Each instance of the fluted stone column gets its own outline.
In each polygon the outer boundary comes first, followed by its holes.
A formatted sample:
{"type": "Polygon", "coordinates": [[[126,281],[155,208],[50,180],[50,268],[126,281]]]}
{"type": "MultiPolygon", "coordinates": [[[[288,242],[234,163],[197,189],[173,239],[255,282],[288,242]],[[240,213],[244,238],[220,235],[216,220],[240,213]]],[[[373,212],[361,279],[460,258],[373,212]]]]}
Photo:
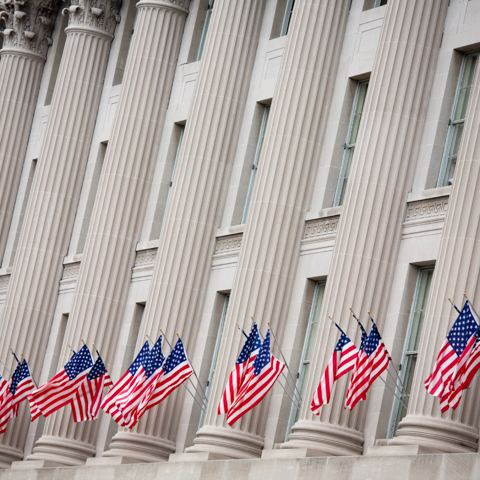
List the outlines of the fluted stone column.
{"type": "Polygon", "coordinates": [[[432,371],[435,359],[446,336],[457,315],[446,298],[452,297],[459,306],[462,302],[465,291],[478,312],[480,305],[480,285],[478,278],[480,267],[480,69],[477,68],[474,84],[471,90],[470,97],[461,144],[440,247],[429,297],[407,415],[402,421],[396,437],[389,441],[389,445],[419,444],[445,453],[476,452],[478,447],[480,411],[478,399],[480,394],[480,382],[474,381],[471,388],[465,391],[459,407],[455,411],[449,410],[441,415],[438,399],[427,393],[424,383],[432,371]]]}
{"type": "Polygon", "coordinates": [[[243,340],[236,327],[237,321],[247,329],[251,326],[250,316],[254,316],[265,334],[269,321],[277,334],[282,332],[286,321],[299,254],[305,216],[313,189],[312,184],[325,128],[326,117],[332,97],[332,89],[342,46],[350,2],[346,0],[306,0],[296,2],[290,26],[282,65],[277,82],[262,150],[258,172],[244,234],[231,296],[204,426],[197,433],[197,437],[189,452],[207,451],[233,458],[252,458],[261,456],[268,406],[268,399],[247,414],[231,428],[222,416],[217,416],[217,406],[231,369],[234,364],[243,340]]]}
{"type": "MultiPolygon", "coordinates": [[[[202,309],[215,242],[215,236],[225,201],[228,166],[232,164],[256,51],[265,0],[220,0],[215,4],[191,106],[189,112],[173,185],[165,216],[150,290],[148,295],[140,335],[153,334],[162,326],[170,340],[180,331],[188,354],[194,346],[202,309]]],[[[146,414],[132,431],[122,430],[115,436],[108,452],[104,456],[124,455],[140,461],[165,461],[175,450],[175,441],[184,390],[179,388],[163,402],[146,414]]]]}
{"type": "MultiPolygon", "coordinates": [[[[76,345],[83,339],[98,345],[105,361],[112,363],[119,331],[118,321],[124,310],[135,257],[135,245],[139,240],[151,178],[152,168],[157,156],[160,138],[172,86],[189,0],[181,2],[169,0],[142,0],[137,4],[138,12],[134,34],[129,52],[117,114],[105,158],[83,256],[73,303],[65,336],[76,345]]],[[[48,459],[70,465],[84,463],[87,457],[95,455],[99,421],[74,425],[70,409],[62,409],[47,420],[43,436],[39,440],[30,459],[48,459]]],[[[63,356],[68,358],[68,349],[63,356]]]]}
{"type": "Polygon", "coordinates": [[[37,0],[28,0],[22,4],[11,2],[6,5],[0,1],[0,34],[4,37],[2,50],[0,52],[0,226],[0,266],[4,253],[11,221],[32,122],[42,74],[48,48],[52,42],[51,35],[60,3],[58,0],[43,4],[37,0]]]}
{"type": "MultiPolygon", "coordinates": [[[[94,128],[110,47],[118,17],[119,1],[105,0],[92,9],[89,2],[74,3],[63,12],[70,15],[66,42],[59,70],[50,112],[27,207],[5,304],[4,317],[0,332],[0,358],[9,358],[9,347],[13,346],[29,360],[35,378],[39,378],[58,292],[58,284],[63,270],[62,261],[67,252],[94,128]]],[[[21,459],[30,416],[25,413],[12,423],[0,440],[0,465],[7,465],[13,460],[21,459]]]]}
{"type": "Polygon", "coordinates": [[[330,314],[352,338],[359,338],[358,329],[349,312],[351,306],[364,320],[369,309],[381,326],[387,310],[394,271],[399,249],[408,193],[411,187],[436,62],[448,4],[448,0],[389,0],[374,64],[337,235],[309,373],[299,419],[293,427],[289,440],[282,448],[308,447],[326,455],[357,455],[363,453],[365,405],[360,403],[352,412],[344,408],[347,385],[347,376],[337,381],[329,405],[323,406],[319,418],[310,412],[310,402],[339,334],[326,317],[330,314]]]}

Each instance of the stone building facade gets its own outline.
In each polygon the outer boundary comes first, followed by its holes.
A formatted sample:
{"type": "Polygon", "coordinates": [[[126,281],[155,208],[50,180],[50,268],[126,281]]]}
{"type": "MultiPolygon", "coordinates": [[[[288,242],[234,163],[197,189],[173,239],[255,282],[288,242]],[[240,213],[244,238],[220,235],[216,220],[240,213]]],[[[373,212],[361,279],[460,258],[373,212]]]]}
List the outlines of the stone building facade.
{"type": "Polygon", "coordinates": [[[171,342],[179,331],[197,376],[188,389],[182,387],[146,415],[133,430],[121,429],[103,412],[97,421],[74,424],[69,407],[31,424],[26,405],[0,438],[0,468],[93,465],[116,463],[337,456],[410,453],[469,454],[479,451],[480,385],[475,381],[456,410],[441,414],[439,404],[422,386],[456,314],[447,298],[460,305],[465,293],[480,310],[480,29],[480,0],[139,0],[71,0],[0,0],[0,356],[9,368],[14,363],[9,347],[24,354],[39,385],[48,381],[69,358],[69,345],[96,344],[114,381],[121,377],[147,336],[157,337],[161,328],[171,342]],[[375,382],[366,399],[351,412],[343,408],[348,378],[337,381],[330,403],[316,416],[309,410],[311,398],[339,336],[327,316],[331,316],[358,345],[360,334],[349,307],[367,324],[367,310],[375,319],[407,392],[403,397],[391,375],[375,382]],[[270,324],[276,338],[272,352],[289,366],[263,402],[231,427],[216,412],[219,399],[244,339],[237,325],[249,330],[252,316],[264,334],[270,324]]]}

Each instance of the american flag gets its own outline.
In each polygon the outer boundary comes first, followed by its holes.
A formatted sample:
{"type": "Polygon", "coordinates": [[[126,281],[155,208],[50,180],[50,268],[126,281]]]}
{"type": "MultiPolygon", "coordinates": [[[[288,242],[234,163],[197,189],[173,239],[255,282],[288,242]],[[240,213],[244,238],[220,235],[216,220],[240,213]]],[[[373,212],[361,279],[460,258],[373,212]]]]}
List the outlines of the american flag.
{"type": "Polygon", "coordinates": [[[134,382],[136,374],[142,365],[146,365],[150,353],[148,340],[147,340],[129,368],[116,384],[109,391],[105,397],[101,405],[101,408],[112,416],[114,420],[122,426],[126,425],[125,419],[123,417],[121,412],[115,404],[117,397],[122,392],[130,388],[130,387],[134,382]]]}
{"type": "Polygon", "coordinates": [[[97,419],[98,415],[104,387],[108,387],[113,385],[110,376],[99,354],[97,360],[88,374],[85,381],[80,385],[71,403],[74,420],[74,422],[78,422],[97,419]]]}
{"type": "MultiPolygon", "coordinates": [[[[465,365],[458,380],[454,384],[453,389],[448,398],[448,406],[453,409],[457,408],[463,395],[463,391],[468,388],[476,374],[480,368],[480,326],[475,333],[476,340],[471,350],[465,365]]],[[[448,408],[442,409],[442,411],[446,411],[448,408]]]]}
{"type": "Polygon", "coordinates": [[[371,319],[373,324],[363,349],[359,353],[357,362],[353,373],[351,377],[346,399],[345,408],[352,410],[359,401],[366,399],[366,395],[370,387],[379,375],[386,369],[391,358],[378,331],[375,322],[371,319]]]}
{"type": "Polygon", "coordinates": [[[31,404],[32,418],[33,422],[41,413],[45,418],[72,401],[79,387],[85,380],[93,365],[92,355],[85,344],[54,377],[50,381],[31,393],[28,397],[31,404]]]}
{"type": "Polygon", "coordinates": [[[354,368],[357,360],[358,350],[353,343],[341,329],[341,335],[318,386],[314,394],[311,406],[311,411],[319,416],[321,407],[329,402],[334,382],[354,368]]]}
{"type": "Polygon", "coordinates": [[[9,382],[0,375],[0,407],[2,404],[3,397],[6,392],[7,387],[9,382]]]}
{"type": "Polygon", "coordinates": [[[470,352],[474,345],[476,340],[475,334],[478,328],[478,322],[473,313],[467,300],[461,312],[454,323],[443,344],[437,357],[432,374],[429,377],[425,382],[425,386],[428,392],[433,395],[441,398],[442,409],[448,409],[448,398],[454,386],[458,374],[466,363],[470,352]]]}
{"type": "Polygon", "coordinates": [[[147,410],[155,406],[162,401],[178,387],[188,379],[192,375],[193,370],[188,359],[181,339],[179,337],[173,350],[172,350],[163,364],[160,374],[157,375],[155,383],[152,383],[148,391],[137,408],[130,428],[134,426],[145,412],[147,410]]]}
{"type": "Polygon", "coordinates": [[[161,347],[162,339],[161,335],[151,350],[145,364],[140,367],[135,376],[135,379],[128,391],[126,395],[122,393],[115,402],[121,412],[127,426],[131,427],[138,422],[134,418],[136,414],[136,410],[142,401],[152,385],[154,386],[158,377],[162,371],[162,366],[165,360],[161,347]]]}
{"type": "Polygon", "coordinates": [[[244,382],[227,414],[227,421],[231,426],[262,400],[271,388],[283,370],[285,365],[273,356],[270,351],[270,329],[269,329],[258,354],[255,359],[253,366],[253,374],[244,382]]]}
{"type": "Polygon", "coordinates": [[[10,382],[4,392],[0,410],[0,434],[5,432],[7,423],[9,418],[17,417],[19,404],[26,399],[30,392],[34,391],[35,387],[26,359],[18,364],[10,382]]]}
{"type": "Polygon", "coordinates": [[[257,323],[255,323],[252,328],[250,333],[242,349],[234,367],[234,368],[230,374],[226,387],[219,403],[217,413],[219,414],[227,413],[234,401],[236,396],[244,381],[245,377],[247,371],[252,368],[255,359],[262,345],[258,331],[257,323]]]}

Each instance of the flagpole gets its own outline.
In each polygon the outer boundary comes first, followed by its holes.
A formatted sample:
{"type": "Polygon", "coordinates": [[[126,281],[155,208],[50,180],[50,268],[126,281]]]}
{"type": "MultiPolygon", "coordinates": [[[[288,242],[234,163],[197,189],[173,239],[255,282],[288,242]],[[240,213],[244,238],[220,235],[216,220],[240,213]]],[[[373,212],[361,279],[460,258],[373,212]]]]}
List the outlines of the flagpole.
{"type": "MultiPolygon", "coordinates": [[[[202,405],[203,405],[207,406],[208,400],[204,392],[203,396],[202,395],[193,382],[190,377],[188,379],[192,385],[195,390],[199,395],[202,399],[202,405]]],[[[165,340],[169,346],[171,350],[173,350],[172,345],[171,345],[162,329],[159,330],[162,334],[165,340]]],[[[192,365],[190,363],[193,372],[195,373],[192,365]]],[[[188,388],[186,384],[184,384],[185,388],[189,389],[188,388]]],[[[149,339],[151,342],[150,338],[149,339]]]]}
{"type": "Polygon", "coordinates": [[[236,322],[236,324],[239,330],[243,333],[246,338],[248,338],[248,336],[242,328],[240,327],[238,322],[236,322]]]}
{"type": "Polygon", "coordinates": [[[193,393],[189,390],[187,385],[185,383],[184,385],[185,387],[188,392],[192,397],[197,404],[201,409],[204,413],[205,411],[203,402],[201,405],[198,401],[193,393]]]}
{"type": "MultiPolygon", "coordinates": [[[[407,394],[405,385],[404,385],[399,373],[394,364],[392,358],[389,353],[390,362],[389,360],[386,371],[396,383],[397,389],[399,386],[397,382],[400,382],[401,389],[402,393],[402,397],[403,397],[409,394],[407,394]],[[388,370],[388,365],[391,365],[397,375],[397,378],[394,377],[392,373],[388,370]]],[[[371,313],[369,310],[368,314],[371,321],[375,324],[374,320],[373,319],[370,314],[371,313]]]]}
{"type": "Polygon", "coordinates": [[[283,386],[279,380],[278,382],[280,385],[284,390],[287,394],[289,398],[290,398],[292,402],[299,411],[300,409],[300,408],[294,400],[287,390],[284,385],[283,386]]]}
{"type": "MultiPolygon", "coordinates": [[[[28,361],[27,363],[28,369],[30,373],[30,376],[36,388],[38,389],[38,386],[30,370],[30,367],[28,365],[28,361]]],[[[25,359],[22,352],[21,357],[23,357],[25,359]]]]}
{"type": "MultiPolygon", "coordinates": [[[[197,380],[198,384],[204,395],[204,396],[206,400],[206,394],[195,371],[194,367],[192,366],[190,362],[189,362],[193,372],[197,380]]],[[[179,336],[178,332],[176,333],[179,339],[181,340],[180,336],[179,336]]]]}
{"type": "Polygon", "coordinates": [[[5,368],[10,374],[11,375],[12,375],[11,371],[8,369],[4,362],[0,359],[0,363],[2,363],[2,364],[5,368]]]}
{"type": "Polygon", "coordinates": [[[460,315],[461,312],[453,302],[450,297],[449,299],[448,297],[448,299],[451,304],[460,315]]]}
{"type": "Polygon", "coordinates": [[[379,378],[383,381],[385,385],[402,404],[407,410],[408,406],[408,405],[405,404],[400,397],[399,398],[393,390],[381,376],[377,377],[379,378]]]}
{"type": "Polygon", "coordinates": [[[18,364],[20,364],[20,362],[17,357],[15,353],[11,347],[10,348],[11,352],[15,358],[18,364]]]}
{"type": "Polygon", "coordinates": [[[285,358],[278,342],[270,324],[270,322],[267,322],[271,332],[276,344],[279,349],[281,355],[287,369],[293,381],[294,388],[294,392],[296,389],[298,398],[300,401],[302,400],[301,395],[299,391],[296,386],[296,382],[285,358]]]}

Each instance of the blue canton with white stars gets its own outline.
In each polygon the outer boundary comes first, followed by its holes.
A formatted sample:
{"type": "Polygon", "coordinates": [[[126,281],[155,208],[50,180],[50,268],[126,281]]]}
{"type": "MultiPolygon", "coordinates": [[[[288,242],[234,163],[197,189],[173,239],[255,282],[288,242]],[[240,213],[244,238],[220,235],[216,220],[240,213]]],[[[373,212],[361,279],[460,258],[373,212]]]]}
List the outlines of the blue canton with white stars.
{"type": "Polygon", "coordinates": [[[86,345],[84,345],[70,360],[64,367],[69,379],[72,380],[76,378],[80,373],[89,368],[93,366],[93,363],[91,355],[86,345]]]}
{"type": "Polygon", "coordinates": [[[139,353],[131,365],[129,369],[130,375],[134,376],[139,368],[143,365],[145,367],[148,361],[149,356],[150,354],[149,345],[149,341],[147,340],[143,346],[139,353]]]}
{"type": "Polygon", "coordinates": [[[478,328],[478,325],[471,311],[468,301],[465,304],[463,309],[451,329],[447,337],[450,345],[454,350],[456,354],[460,357],[464,350],[468,342],[468,341],[478,328]]]}
{"type": "Polygon", "coordinates": [[[162,337],[161,335],[150,352],[149,358],[146,365],[145,369],[147,378],[154,374],[155,371],[161,367],[165,360],[161,347],[162,337]]]}
{"type": "Polygon", "coordinates": [[[245,342],[241,352],[237,360],[236,364],[243,364],[249,359],[251,352],[261,347],[260,337],[259,337],[257,324],[255,323],[253,326],[251,331],[246,341],[245,342]]]}
{"type": "Polygon", "coordinates": [[[259,352],[255,359],[253,366],[254,367],[254,371],[255,377],[259,375],[264,367],[269,364],[271,360],[270,345],[270,331],[269,329],[259,352]]]}
{"type": "Polygon", "coordinates": [[[87,381],[89,380],[93,380],[102,376],[105,375],[106,369],[104,363],[99,355],[93,367],[89,373],[87,377],[87,381]]]}
{"type": "Polygon", "coordinates": [[[344,346],[350,342],[350,340],[346,335],[346,334],[342,332],[340,337],[334,350],[335,351],[341,351],[344,346]]]}
{"type": "Polygon", "coordinates": [[[29,367],[24,359],[20,364],[18,364],[16,369],[12,377],[12,381],[9,388],[13,396],[15,396],[16,389],[21,382],[30,376],[29,367]]]}
{"type": "Polygon", "coordinates": [[[183,345],[183,344],[179,338],[174,348],[170,353],[168,357],[165,361],[163,368],[165,375],[171,371],[175,368],[182,363],[187,361],[187,359],[183,345]]]}
{"type": "Polygon", "coordinates": [[[359,351],[361,351],[365,349],[366,344],[368,337],[367,333],[364,327],[358,322],[359,325],[362,331],[361,340],[359,351]]]}
{"type": "Polygon", "coordinates": [[[377,348],[381,339],[381,337],[379,333],[375,323],[374,322],[372,328],[370,331],[367,341],[366,341],[364,350],[369,358],[372,354],[377,348]]]}

